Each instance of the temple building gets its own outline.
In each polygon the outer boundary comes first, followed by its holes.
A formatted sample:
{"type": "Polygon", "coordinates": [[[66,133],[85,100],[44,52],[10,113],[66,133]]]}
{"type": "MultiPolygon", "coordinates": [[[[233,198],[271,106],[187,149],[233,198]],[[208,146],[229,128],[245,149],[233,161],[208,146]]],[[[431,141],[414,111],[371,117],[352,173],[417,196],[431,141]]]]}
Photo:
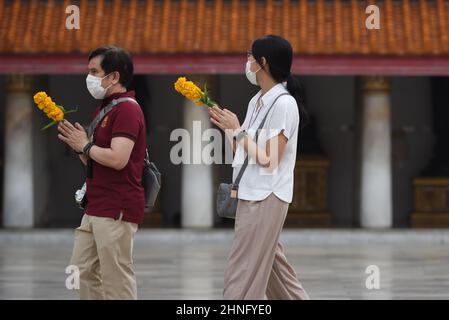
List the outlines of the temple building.
{"type": "Polygon", "coordinates": [[[78,226],[82,213],[74,203],[74,192],[83,184],[84,174],[82,166],[74,153],[58,140],[55,127],[41,132],[47,120],[31,100],[36,91],[45,91],[58,103],[69,108],[78,107],[79,111],[67,117],[87,126],[98,103],[89,95],[85,83],[89,51],[103,45],[113,45],[125,48],[133,55],[136,73],[133,86],[146,118],[150,156],[162,172],[162,189],[155,208],[147,213],[143,227],[184,227],[207,228],[232,226],[232,221],[218,218],[215,212],[215,193],[219,182],[230,182],[232,170],[231,165],[209,164],[173,164],[169,152],[179,141],[170,138],[174,129],[184,128],[193,133],[193,120],[201,121],[201,132],[211,127],[206,108],[196,106],[174,91],[173,84],[179,76],[186,76],[201,84],[207,82],[213,99],[236,113],[242,123],[249,100],[258,90],[247,81],[244,73],[247,54],[253,40],[267,34],[281,35],[290,41],[294,50],[293,72],[305,87],[306,106],[312,120],[299,136],[294,198],[286,223],[286,227],[388,228],[449,227],[449,127],[446,123],[449,117],[449,0],[403,0],[364,1],[348,0],[285,0],[281,1],[237,0],[127,0],[0,1],[0,152],[0,228],[45,228],[78,226]],[[67,18],[75,12],[66,10],[72,4],[79,8],[80,29],[67,29],[67,18]],[[366,9],[370,4],[379,7],[379,29],[368,29],[366,23],[372,13],[366,9]]]}

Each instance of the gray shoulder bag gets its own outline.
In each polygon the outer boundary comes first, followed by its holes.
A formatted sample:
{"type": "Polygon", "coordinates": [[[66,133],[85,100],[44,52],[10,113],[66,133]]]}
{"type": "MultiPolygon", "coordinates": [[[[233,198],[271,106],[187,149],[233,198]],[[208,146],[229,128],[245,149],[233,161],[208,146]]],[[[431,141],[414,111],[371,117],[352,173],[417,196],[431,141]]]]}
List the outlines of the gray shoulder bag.
{"type": "MultiPolygon", "coordinates": [[[[161,187],[161,174],[154,163],[149,160],[148,148],[146,148],[145,153],[144,163],[142,177],[142,185],[144,189],[145,199],[145,207],[150,208],[154,206],[158,194],[161,187]]],[[[124,97],[112,100],[110,104],[103,108],[90,124],[87,130],[88,139],[91,140],[98,125],[106,115],[108,113],[117,105],[125,101],[138,102],[134,99],[129,97],[124,97]]],[[[76,202],[81,209],[85,209],[87,205],[86,186],[86,182],[75,194],[75,198],[76,202]]]]}
{"type": "MultiPolygon", "coordinates": [[[[220,183],[217,193],[217,213],[220,217],[225,218],[235,219],[237,207],[238,199],[237,195],[238,191],[238,187],[241,179],[248,165],[249,160],[249,156],[247,155],[243,164],[236,179],[233,183],[220,183]]],[[[263,119],[256,132],[255,137],[255,142],[257,143],[259,132],[263,127],[268,115],[276,102],[280,97],[284,95],[288,95],[287,93],[283,93],[276,98],[270,107],[263,119]]]]}

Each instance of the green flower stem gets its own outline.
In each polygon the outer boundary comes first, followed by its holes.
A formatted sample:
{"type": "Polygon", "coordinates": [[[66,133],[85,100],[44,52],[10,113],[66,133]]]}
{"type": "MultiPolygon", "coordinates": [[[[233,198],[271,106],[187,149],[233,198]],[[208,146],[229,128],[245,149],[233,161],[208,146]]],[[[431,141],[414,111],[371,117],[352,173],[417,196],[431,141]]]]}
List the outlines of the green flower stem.
{"type": "Polygon", "coordinates": [[[42,128],[41,127],[41,131],[45,130],[56,124],[57,122],[53,120],[54,121],[52,121],[46,125],[42,128]]]}

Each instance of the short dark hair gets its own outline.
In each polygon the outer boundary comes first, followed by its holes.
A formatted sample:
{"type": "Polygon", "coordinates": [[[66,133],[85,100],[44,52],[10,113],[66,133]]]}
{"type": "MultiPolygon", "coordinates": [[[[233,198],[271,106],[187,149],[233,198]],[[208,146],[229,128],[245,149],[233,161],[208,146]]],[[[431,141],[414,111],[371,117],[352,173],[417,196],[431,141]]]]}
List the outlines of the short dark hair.
{"type": "Polygon", "coordinates": [[[114,72],[118,72],[120,74],[120,78],[119,83],[121,83],[124,87],[128,87],[131,83],[133,75],[133,62],[131,56],[129,52],[122,48],[111,46],[104,46],[96,49],[90,52],[88,59],[89,61],[95,57],[102,56],[101,67],[105,72],[107,74],[114,72]]]}

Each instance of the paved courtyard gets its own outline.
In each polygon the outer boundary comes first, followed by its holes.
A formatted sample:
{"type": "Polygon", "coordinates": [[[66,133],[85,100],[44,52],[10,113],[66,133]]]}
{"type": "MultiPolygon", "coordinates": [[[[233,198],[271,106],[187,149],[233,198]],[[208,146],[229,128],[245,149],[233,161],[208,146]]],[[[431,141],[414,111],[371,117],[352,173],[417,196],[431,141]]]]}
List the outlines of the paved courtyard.
{"type": "MultiPolygon", "coordinates": [[[[449,237],[447,231],[417,233],[396,231],[391,232],[311,231],[289,230],[284,232],[283,238],[289,260],[294,266],[312,299],[449,299],[449,237]],[[365,271],[368,265],[378,265],[380,272],[380,290],[368,290],[364,283],[368,275],[365,271]]],[[[231,230],[211,231],[141,230],[137,236],[134,250],[139,299],[221,299],[223,283],[223,271],[232,236],[231,230]]],[[[65,288],[66,270],[72,247],[72,230],[46,230],[29,232],[17,231],[0,231],[0,299],[77,299],[76,293],[65,288]]]]}

